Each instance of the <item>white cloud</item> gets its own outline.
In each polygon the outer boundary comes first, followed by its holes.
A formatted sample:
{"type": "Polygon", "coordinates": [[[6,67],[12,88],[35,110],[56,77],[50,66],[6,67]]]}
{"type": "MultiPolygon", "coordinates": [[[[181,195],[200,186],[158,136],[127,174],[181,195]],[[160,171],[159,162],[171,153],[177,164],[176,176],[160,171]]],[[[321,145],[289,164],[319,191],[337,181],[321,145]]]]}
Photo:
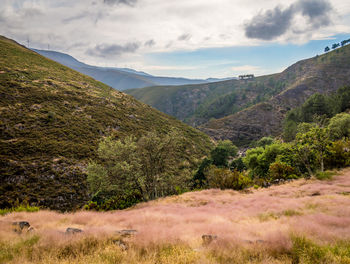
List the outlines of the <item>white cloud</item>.
{"type": "MultiPolygon", "coordinates": [[[[279,5],[286,8],[297,0],[286,0],[282,1],[272,0],[261,1],[251,0],[179,0],[175,1],[153,0],[107,0],[63,0],[59,1],[49,0],[2,0],[0,8],[0,33],[24,43],[29,37],[32,48],[46,48],[49,43],[51,48],[68,53],[87,63],[98,65],[104,64],[112,66],[139,65],[145,69],[142,58],[143,54],[154,52],[169,52],[177,50],[193,50],[203,48],[256,45],[266,42],[249,39],[244,35],[244,24],[261,11],[272,9],[279,5]],[[97,47],[121,47],[116,55],[104,57],[97,53],[87,51],[97,47]],[[131,43],[141,43],[136,49],[128,49],[131,43]],[[152,45],[140,45],[144,43],[152,43],[152,45]]],[[[350,26],[343,17],[350,14],[350,2],[341,0],[330,0],[337,16],[332,25],[318,29],[309,34],[287,34],[280,37],[276,40],[282,43],[289,42],[300,43],[313,39],[327,38],[335,33],[350,32],[350,26]]],[[[302,28],[303,21],[294,21],[302,28]]]]}

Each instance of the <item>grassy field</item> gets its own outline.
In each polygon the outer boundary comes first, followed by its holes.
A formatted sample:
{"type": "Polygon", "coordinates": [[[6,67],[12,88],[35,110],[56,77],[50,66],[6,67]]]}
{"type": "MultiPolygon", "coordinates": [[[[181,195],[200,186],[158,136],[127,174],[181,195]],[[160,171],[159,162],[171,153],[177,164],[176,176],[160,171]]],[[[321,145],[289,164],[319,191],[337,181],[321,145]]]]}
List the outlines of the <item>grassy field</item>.
{"type": "Polygon", "coordinates": [[[108,212],[80,212],[62,214],[52,211],[10,213],[0,218],[0,263],[220,263],[350,263],[350,169],[345,169],[330,180],[297,180],[283,185],[273,186],[267,189],[254,189],[243,192],[212,190],[193,192],[161,199],[152,202],[141,204],[128,210],[108,212]],[[19,234],[12,231],[11,223],[15,221],[28,221],[36,231],[19,234]],[[137,229],[136,235],[128,238],[123,238],[115,232],[124,229],[137,229]],[[81,228],[84,232],[76,235],[68,235],[64,233],[67,227],[81,228]],[[201,237],[206,234],[218,236],[210,243],[203,244],[201,237]]]}

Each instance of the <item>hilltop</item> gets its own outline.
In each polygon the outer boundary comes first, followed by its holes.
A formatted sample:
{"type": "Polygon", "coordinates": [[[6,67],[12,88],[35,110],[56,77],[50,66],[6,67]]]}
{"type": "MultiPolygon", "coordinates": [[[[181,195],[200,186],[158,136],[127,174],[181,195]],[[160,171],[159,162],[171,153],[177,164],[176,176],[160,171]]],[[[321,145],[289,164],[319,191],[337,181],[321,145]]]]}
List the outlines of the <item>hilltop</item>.
{"type": "Polygon", "coordinates": [[[195,167],[199,159],[208,152],[212,144],[207,136],[201,132],[138,101],[131,97],[89,77],[44,57],[4,37],[0,37],[0,173],[1,177],[0,196],[0,207],[9,207],[24,202],[52,209],[69,210],[80,207],[89,199],[86,184],[86,166],[89,159],[94,158],[99,140],[104,136],[111,135],[116,138],[121,139],[128,135],[140,136],[149,131],[165,134],[174,128],[185,138],[187,148],[183,154],[191,168],[195,167]]]}
{"type": "Polygon", "coordinates": [[[120,91],[133,88],[141,88],[150,86],[165,85],[174,85],[197,84],[215,82],[220,81],[220,79],[209,78],[205,80],[199,79],[193,79],[170,77],[166,77],[154,76],[144,72],[137,71],[132,69],[126,68],[100,67],[88,65],[79,61],[73,57],[67,54],[59,52],[47,50],[42,50],[32,49],[37,53],[73,69],[79,72],[87,75],[112,87],[120,91]]]}
{"type": "Polygon", "coordinates": [[[34,213],[12,213],[1,217],[0,228],[0,261],[11,263],[44,263],[194,263],[328,263],[348,263],[350,256],[349,248],[350,230],[350,211],[345,209],[350,207],[350,172],[348,168],[331,180],[323,181],[302,179],[264,189],[254,189],[244,192],[229,190],[222,191],[216,189],[186,193],[182,195],[164,198],[138,205],[132,209],[110,212],[80,212],[65,214],[47,211],[41,211],[34,213]],[[9,222],[27,220],[35,231],[29,234],[20,235],[12,232],[9,222]],[[84,233],[69,235],[64,233],[67,227],[80,228],[84,233]],[[130,237],[119,236],[116,231],[126,229],[134,233],[130,237]],[[203,241],[202,235],[212,238],[203,241]]]}
{"type": "Polygon", "coordinates": [[[232,80],[208,84],[191,85],[172,87],[168,86],[162,87],[150,87],[139,89],[127,90],[126,92],[141,101],[151,105],[163,112],[173,116],[193,126],[197,127],[215,139],[230,139],[238,145],[243,145],[267,135],[279,135],[282,130],[282,121],[287,111],[300,105],[310,96],[315,93],[330,93],[350,83],[350,46],[348,45],[325,54],[297,62],[280,73],[257,77],[252,80],[232,80]]]}

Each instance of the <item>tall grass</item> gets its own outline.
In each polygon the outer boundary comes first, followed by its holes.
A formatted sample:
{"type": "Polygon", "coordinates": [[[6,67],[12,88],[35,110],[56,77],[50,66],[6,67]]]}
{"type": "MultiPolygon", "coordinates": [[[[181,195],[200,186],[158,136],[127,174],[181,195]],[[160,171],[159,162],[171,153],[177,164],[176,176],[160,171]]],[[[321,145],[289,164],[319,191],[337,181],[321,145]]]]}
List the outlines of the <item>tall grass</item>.
{"type": "Polygon", "coordinates": [[[350,171],[346,171],[343,175],[335,176],[330,181],[306,180],[299,180],[283,185],[242,193],[234,191],[209,190],[187,193],[142,204],[130,209],[111,212],[88,212],[84,211],[64,214],[43,210],[34,213],[22,212],[14,212],[0,217],[0,263],[170,263],[329,263],[350,263],[350,209],[350,201],[349,196],[342,194],[350,191],[350,171]],[[14,234],[11,225],[12,221],[28,221],[36,230],[32,233],[14,234]],[[121,239],[129,246],[127,251],[118,245],[119,238],[115,231],[122,229],[134,229],[139,230],[134,237],[121,239]],[[63,234],[67,227],[83,228],[84,233],[75,235],[63,234]],[[201,237],[204,233],[218,236],[208,245],[203,245],[201,237]]]}

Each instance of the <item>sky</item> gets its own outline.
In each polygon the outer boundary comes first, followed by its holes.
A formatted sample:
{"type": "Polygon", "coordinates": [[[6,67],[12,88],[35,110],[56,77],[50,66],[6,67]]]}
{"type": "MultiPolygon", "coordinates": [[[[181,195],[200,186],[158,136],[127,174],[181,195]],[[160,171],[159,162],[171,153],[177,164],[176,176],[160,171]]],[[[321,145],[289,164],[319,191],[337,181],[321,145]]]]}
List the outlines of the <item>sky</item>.
{"type": "Polygon", "coordinates": [[[0,0],[0,34],[32,48],[55,50],[69,54],[85,63],[98,66],[119,67],[126,67],[160,76],[171,76],[193,78],[219,78],[236,76],[240,74],[251,74],[260,75],[279,72],[297,61],[323,53],[324,48],[342,40],[350,38],[350,1],[340,0],[266,0],[262,1],[250,0],[76,0],[0,0]]]}

